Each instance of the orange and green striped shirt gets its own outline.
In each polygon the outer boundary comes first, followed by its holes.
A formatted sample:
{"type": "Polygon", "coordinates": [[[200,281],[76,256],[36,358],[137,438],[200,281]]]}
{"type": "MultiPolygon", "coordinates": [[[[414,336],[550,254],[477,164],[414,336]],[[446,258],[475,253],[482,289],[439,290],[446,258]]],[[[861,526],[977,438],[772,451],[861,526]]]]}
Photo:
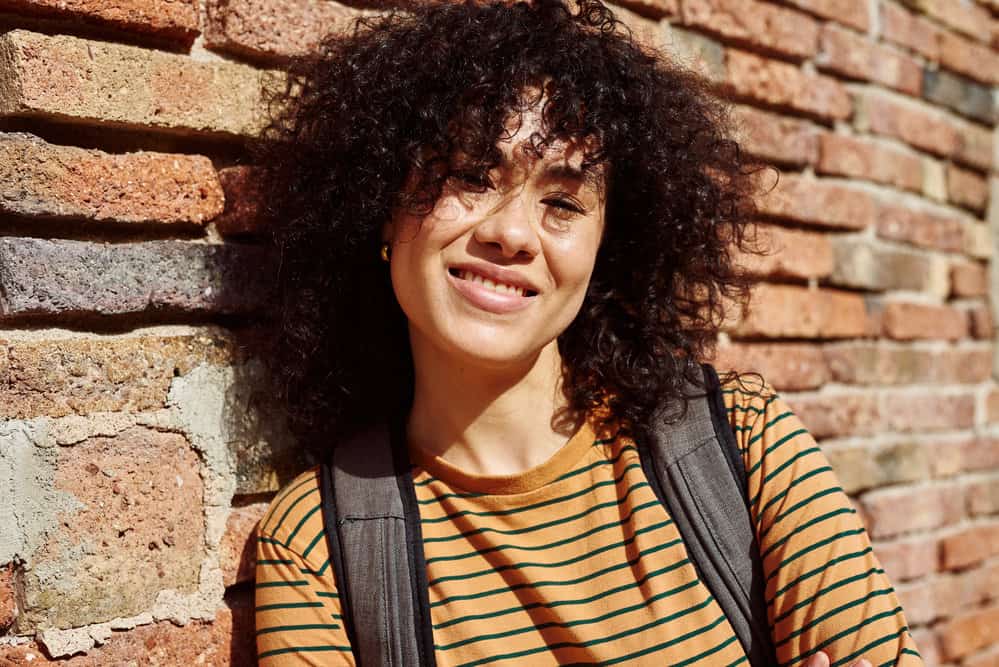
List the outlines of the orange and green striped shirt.
{"type": "MultiPolygon", "coordinates": [[[[518,475],[484,476],[468,474],[439,458],[412,451],[414,485],[421,515],[435,653],[438,665],[528,664],[735,665],[748,663],[737,637],[689,559],[677,527],[647,481],[634,444],[625,436],[585,425],[545,463],[518,475]]],[[[874,665],[922,665],[896,595],[871,548],[867,533],[820,449],[800,421],[768,386],[756,392],[732,385],[725,388],[726,407],[749,474],[749,501],[763,559],[771,633],[781,665],[795,665],[822,649],[835,665],[849,665],[863,656],[874,665]]],[[[256,640],[260,666],[353,664],[322,524],[316,468],[301,473],[276,496],[258,529],[256,589],[256,640]]]]}

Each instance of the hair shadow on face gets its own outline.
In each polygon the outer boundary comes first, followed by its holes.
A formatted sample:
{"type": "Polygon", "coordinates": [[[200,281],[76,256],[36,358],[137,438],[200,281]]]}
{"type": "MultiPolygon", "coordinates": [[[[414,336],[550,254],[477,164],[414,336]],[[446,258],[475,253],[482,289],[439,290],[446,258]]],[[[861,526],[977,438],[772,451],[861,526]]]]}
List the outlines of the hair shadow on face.
{"type": "Polygon", "coordinates": [[[609,9],[596,0],[530,2],[435,4],[359,19],[352,35],[325,39],[314,54],[292,64],[286,89],[274,93],[270,125],[253,145],[254,161],[260,166],[280,269],[275,273],[274,346],[267,359],[291,424],[306,447],[320,454],[338,438],[410,406],[413,372],[405,319],[395,301],[386,265],[378,257],[384,226],[400,209],[418,217],[432,210],[448,180],[458,173],[482,177],[502,162],[500,143],[525,102],[541,103],[542,132],[532,133],[526,150],[540,153],[559,142],[583,146],[583,172],[598,173],[606,204],[606,228],[587,295],[577,318],[559,337],[566,398],[571,409],[580,413],[606,404],[610,417],[639,432],[659,402],[684,403],[685,380],[699,380],[696,364],[711,350],[728,304],[744,301],[750,281],[735,263],[735,251],[753,252],[750,230],[760,167],[735,142],[729,104],[709,81],[635,41],[609,9]]]}

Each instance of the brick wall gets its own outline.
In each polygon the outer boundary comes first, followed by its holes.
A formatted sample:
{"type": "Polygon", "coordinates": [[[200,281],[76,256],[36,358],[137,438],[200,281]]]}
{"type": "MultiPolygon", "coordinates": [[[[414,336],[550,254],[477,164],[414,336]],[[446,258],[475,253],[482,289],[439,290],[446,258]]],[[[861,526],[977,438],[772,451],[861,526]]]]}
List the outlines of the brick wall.
{"type": "MultiPolygon", "coordinates": [[[[266,399],[255,349],[261,304],[269,288],[245,140],[262,127],[261,90],[280,81],[281,64],[364,11],[327,0],[0,0],[0,397],[0,665],[45,664],[252,664],[252,529],[274,491],[302,466],[280,417],[266,399]]],[[[821,442],[864,517],[884,566],[896,584],[928,664],[999,665],[999,391],[991,295],[999,284],[989,265],[999,214],[999,3],[992,0],[622,0],[618,10],[642,39],[673,51],[734,95],[745,148],[781,168],[779,185],[760,201],[762,229],[773,254],[746,260],[762,280],[751,310],[734,321],[720,341],[718,366],[761,371],[785,396],[821,442]]]]}

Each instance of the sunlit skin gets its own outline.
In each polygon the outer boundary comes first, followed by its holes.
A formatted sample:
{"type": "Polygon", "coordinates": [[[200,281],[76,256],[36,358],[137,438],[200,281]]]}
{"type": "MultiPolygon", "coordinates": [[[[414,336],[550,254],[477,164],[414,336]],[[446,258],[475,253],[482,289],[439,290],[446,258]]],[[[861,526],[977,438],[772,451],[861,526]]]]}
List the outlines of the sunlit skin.
{"type": "MultiPolygon", "coordinates": [[[[521,125],[511,138],[498,142],[505,162],[490,174],[486,192],[478,193],[457,178],[449,182],[433,210],[423,218],[398,214],[384,230],[383,238],[391,245],[390,273],[397,300],[408,319],[415,372],[414,404],[407,420],[407,436],[411,445],[433,454],[470,473],[495,477],[519,474],[546,461],[564,444],[578,423],[565,430],[556,427],[551,417],[567,405],[560,392],[561,362],[556,337],[569,326],[583,303],[605,226],[605,202],[602,180],[579,177],[582,151],[578,145],[555,145],[539,159],[524,152],[523,143],[541,123],[536,107],[520,115],[521,125]],[[529,290],[521,294],[501,294],[461,277],[467,268],[474,272],[511,271],[529,290]]],[[[820,651],[806,660],[802,667],[829,667],[829,655],[820,651]]],[[[863,658],[851,667],[872,667],[863,658]]]]}

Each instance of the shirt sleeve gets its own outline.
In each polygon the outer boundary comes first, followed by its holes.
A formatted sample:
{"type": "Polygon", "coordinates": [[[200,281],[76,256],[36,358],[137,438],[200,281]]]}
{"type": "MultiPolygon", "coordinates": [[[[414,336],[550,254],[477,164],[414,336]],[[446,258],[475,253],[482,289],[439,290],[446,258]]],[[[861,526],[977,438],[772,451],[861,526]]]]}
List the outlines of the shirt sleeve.
{"type": "Polygon", "coordinates": [[[255,616],[257,656],[260,667],[300,667],[304,665],[322,666],[355,664],[341,616],[341,607],[328,559],[321,563],[313,563],[269,534],[261,532],[258,527],[256,549],[257,561],[255,579],[255,616]]]}
{"type": "Polygon", "coordinates": [[[744,389],[727,389],[726,401],[749,476],[749,502],[762,557],[769,622],[780,666],[798,665],[820,650],[829,656],[832,667],[851,665],[863,657],[875,666],[924,664],[910,634],[900,601],[875,555],[861,520],[817,443],[782,398],[764,383],[756,392],[744,389]]]}

